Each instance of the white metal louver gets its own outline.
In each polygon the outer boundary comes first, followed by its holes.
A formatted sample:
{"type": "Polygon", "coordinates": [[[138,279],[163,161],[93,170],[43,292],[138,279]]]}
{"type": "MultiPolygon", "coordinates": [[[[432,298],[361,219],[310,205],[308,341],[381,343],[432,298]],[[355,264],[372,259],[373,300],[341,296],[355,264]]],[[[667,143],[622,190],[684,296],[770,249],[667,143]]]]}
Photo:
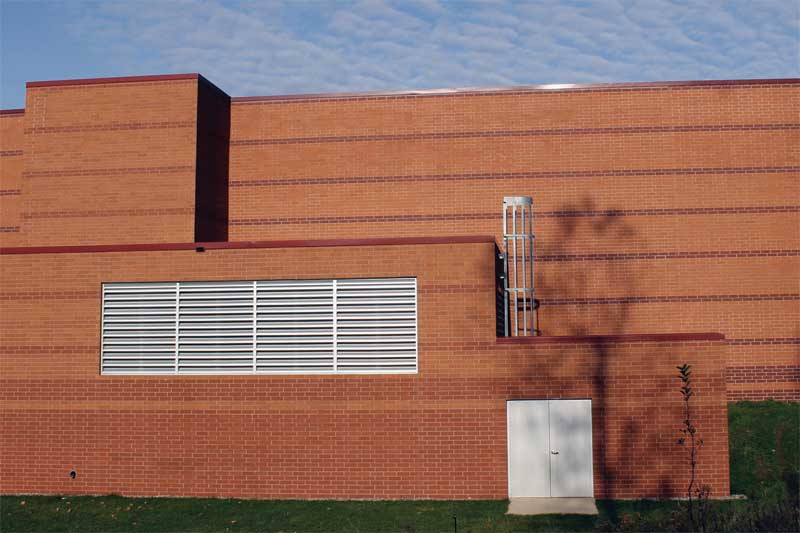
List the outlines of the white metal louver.
{"type": "Polygon", "coordinates": [[[417,346],[417,323],[416,280],[412,278],[394,279],[364,279],[340,280],[336,282],[336,313],[337,369],[341,372],[384,372],[388,370],[412,372],[416,370],[417,346]]]}
{"type": "Polygon", "coordinates": [[[415,373],[417,369],[417,299],[415,277],[377,279],[248,281],[148,283],[109,283],[103,285],[101,364],[103,374],[166,374],[415,373]]]}

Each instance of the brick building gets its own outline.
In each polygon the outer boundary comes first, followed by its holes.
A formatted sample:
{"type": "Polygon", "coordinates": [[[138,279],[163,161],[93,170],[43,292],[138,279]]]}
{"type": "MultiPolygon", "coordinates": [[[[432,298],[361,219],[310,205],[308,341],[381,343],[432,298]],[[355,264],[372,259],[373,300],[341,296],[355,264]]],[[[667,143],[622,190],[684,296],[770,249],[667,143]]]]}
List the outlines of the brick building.
{"type": "Polygon", "coordinates": [[[685,361],[695,366],[697,423],[706,443],[700,457],[700,477],[718,495],[728,494],[727,400],[800,399],[800,79],[525,87],[498,89],[231,98],[198,74],[28,83],[26,109],[0,113],[0,396],[0,490],[5,493],[103,493],[291,498],[498,498],[524,494],[549,479],[553,497],[587,489],[597,497],[671,496],[682,492],[687,475],[685,452],[675,445],[682,414],[674,368],[685,361]],[[498,336],[498,255],[502,250],[502,203],[505,196],[533,197],[539,336],[498,336]],[[556,442],[571,425],[587,434],[588,471],[559,475],[569,444],[560,451],[535,441],[542,435],[556,442]]]}

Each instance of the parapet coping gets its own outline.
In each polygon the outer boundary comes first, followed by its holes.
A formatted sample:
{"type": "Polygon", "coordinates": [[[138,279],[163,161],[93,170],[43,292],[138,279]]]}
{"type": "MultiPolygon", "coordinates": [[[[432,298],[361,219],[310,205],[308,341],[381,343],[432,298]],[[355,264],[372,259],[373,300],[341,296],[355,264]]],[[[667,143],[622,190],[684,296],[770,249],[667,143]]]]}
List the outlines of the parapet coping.
{"type": "MultiPolygon", "coordinates": [[[[509,86],[469,87],[410,90],[367,91],[273,95],[236,97],[231,98],[232,104],[241,104],[276,101],[309,100],[327,100],[381,98],[445,96],[464,96],[503,93],[605,90],[619,90],[689,88],[765,85],[793,85],[800,84],[800,78],[779,78],[769,79],[759,78],[754,79],[700,80],[591,83],[562,83],[509,86]]],[[[226,94],[199,73],[180,73],[178,74],[130,76],[34,81],[25,83],[27,88],[130,83],[140,83],[196,79],[209,85],[226,94]]],[[[11,109],[0,110],[0,114],[16,114],[25,110],[11,109]]]]}
{"type": "Polygon", "coordinates": [[[128,252],[165,251],[188,251],[203,252],[210,250],[289,248],[389,246],[418,245],[465,244],[495,244],[495,237],[487,235],[468,235],[464,236],[420,237],[328,239],[307,240],[243,241],[175,243],[124,244],[108,245],[37,246],[29,247],[0,247],[0,255],[51,254],[79,253],[128,252]]]}
{"type": "Polygon", "coordinates": [[[150,75],[115,77],[86,78],[78,79],[47,80],[41,81],[31,81],[26,83],[27,88],[62,86],[108,84],[152,82],[186,80],[197,80],[201,78],[205,79],[198,73],[185,73],[181,74],[150,75]]]}
{"type": "Polygon", "coordinates": [[[497,344],[514,345],[543,344],[608,343],[649,342],[705,341],[725,341],[725,335],[721,333],[708,332],[700,333],[674,333],[640,334],[602,335],[568,336],[536,336],[514,337],[503,337],[497,338],[497,344]]]}
{"type": "Polygon", "coordinates": [[[472,87],[408,90],[372,91],[329,93],[320,93],[233,97],[231,99],[232,104],[241,104],[276,101],[307,100],[369,99],[378,98],[426,97],[437,96],[472,96],[488,94],[539,92],[599,91],[691,88],[764,85],[793,85],[800,84],[800,78],[775,78],[767,79],[705,80],[595,83],[573,83],[483,87],[472,87]]]}

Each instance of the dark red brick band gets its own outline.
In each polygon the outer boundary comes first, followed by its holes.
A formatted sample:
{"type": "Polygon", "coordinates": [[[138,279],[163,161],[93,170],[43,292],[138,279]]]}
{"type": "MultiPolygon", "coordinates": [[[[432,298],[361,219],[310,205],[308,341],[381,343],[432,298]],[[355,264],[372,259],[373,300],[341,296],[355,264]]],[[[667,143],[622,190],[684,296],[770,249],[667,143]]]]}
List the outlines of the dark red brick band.
{"type": "Polygon", "coordinates": [[[793,301],[800,300],[800,293],[780,293],[778,294],[739,294],[717,295],[680,295],[646,296],[610,297],[596,298],[540,298],[542,306],[578,305],[608,305],[631,304],[672,303],[717,302],[773,301],[793,301]]]}
{"type": "Polygon", "coordinates": [[[781,249],[779,250],[738,250],[716,251],[696,251],[662,252],[620,253],[574,254],[563,254],[541,255],[534,256],[536,261],[545,262],[597,261],[660,260],[683,259],[715,258],[784,257],[795,257],[800,256],[800,249],[781,249]]]}
{"type": "Polygon", "coordinates": [[[495,237],[486,235],[469,235],[465,236],[376,238],[264,241],[216,242],[181,243],[162,243],[106,245],[59,246],[23,247],[10,247],[0,248],[0,255],[46,254],[57,253],[89,253],[122,252],[173,251],[196,251],[236,249],[298,248],[315,247],[383,246],[468,244],[495,244],[495,237]]]}
{"type": "Polygon", "coordinates": [[[21,194],[21,189],[0,189],[0,196],[17,196],[21,194]]]}
{"type": "Polygon", "coordinates": [[[186,215],[190,215],[194,214],[194,207],[189,208],[170,208],[148,209],[137,209],[82,211],[70,211],[66,210],[60,211],[32,212],[22,214],[23,220],[38,219],[71,218],[94,217],[142,216],[186,215]]]}
{"type": "Polygon", "coordinates": [[[616,343],[639,342],[667,342],[690,341],[718,341],[725,340],[725,336],[720,333],[674,333],[672,334],[644,334],[610,335],[571,336],[503,337],[497,339],[497,344],[541,344],[564,343],[616,343]]]}
{"type": "Polygon", "coordinates": [[[728,344],[735,345],[741,345],[745,346],[754,345],[800,345],[800,337],[781,337],[777,338],[746,338],[730,339],[728,344]]]}
{"type": "Polygon", "coordinates": [[[511,172],[501,173],[462,173],[413,175],[318,177],[231,180],[230,187],[256,187],[341,184],[445,181],[479,181],[517,179],[560,179],[610,177],[627,177],[689,175],[710,175],[767,174],[800,172],[800,166],[773,166],[769,167],[706,167],[629,169],[560,171],[511,172]]]}
{"type": "MultiPolygon", "coordinates": [[[[502,214],[496,212],[482,213],[471,213],[399,214],[393,215],[363,215],[341,216],[246,218],[230,219],[231,226],[327,224],[402,222],[454,221],[469,220],[502,220],[502,214]]],[[[685,208],[664,208],[621,210],[580,210],[536,211],[534,217],[539,218],[609,217],[648,216],[679,216],[694,215],[739,214],[792,213],[800,212],[800,206],[755,206],[733,207],[685,208]]]]}
{"type": "Polygon", "coordinates": [[[39,300],[77,300],[93,298],[98,298],[102,295],[99,289],[98,290],[80,291],[32,291],[10,292],[0,292],[0,301],[39,300]]]}
{"type": "Polygon", "coordinates": [[[22,151],[24,150],[4,150],[0,151],[0,157],[11,157],[22,156],[24,152],[22,151]]]}
{"type": "Polygon", "coordinates": [[[43,127],[25,128],[24,134],[40,134],[63,133],[88,132],[111,131],[123,131],[153,129],[168,129],[193,128],[197,124],[193,121],[163,121],[161,122],[140,122],[97,124],[85,124],[72,126],[50,127],[43,127]]]}
{"type": "Polygon", "coordinates": [[[550,136],[612,135],[633,134],[700,132],[757,131],[800,130],[800,124],[790,123],[778,124],[738,124],[704,125],[646,126],[634,126],[591,128],[561,128],[450,132],[420,132],[416,133],[305,137],[283,138],[245,139],[231,140],[230,147],[242,147],[272,145],[337,143],[437,140],[458,139],[525,137],[550,136]]]}
{"type": "Polygon", "coordinates": [[[47,171],[26,171],[22,173],[22,178],[59,177],[101,176],[114,176],[136,174],[166,174],[186,172],[194,172],[195,167],[190,165],[182,166],[133,167],[115,168],[83,169],[78,168],[47,171]]]}

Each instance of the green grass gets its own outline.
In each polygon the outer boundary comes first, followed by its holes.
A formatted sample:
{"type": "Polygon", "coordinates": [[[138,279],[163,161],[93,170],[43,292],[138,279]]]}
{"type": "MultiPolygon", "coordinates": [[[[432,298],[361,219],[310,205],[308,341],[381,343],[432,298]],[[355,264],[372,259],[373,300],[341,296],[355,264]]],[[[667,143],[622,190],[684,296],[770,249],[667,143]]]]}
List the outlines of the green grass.
{"type": "Polygon", "coordinates": [[[784,403],[772,401],[764,402],[741,402],[729,405],[729,433],[731,468],[731,492],[746,495],[752,498],[766,497],[777,491],[789,490],[797,493],[798,479],[800,475],[800,403],[784,403]]]}
{"type": "MultiPolygon", "coordinates": [[[[251,531],[313,532],[344,531],[379,532],[383,531],[422,532],[454,531],[453,515],[457,517],[459,532],[499,531],[641,531],[686,529],[681,504],[673,501],[598,501],[599,516],[559,516],[513,517],[505,515],[507,501],[397,501],[385,502],[299,501],[268,501],[223,499],[30,496],[5,496],[0,499],[0,532],[31,531],[156,531],[160,532],[251,531]]],[[[797,480],[800,469],[800,405],[774,402],[749,403],[743,402],[729,407],[730,425],[732,492],[748,494],[750,501],[714,502],[717,529],[744,531],[756,529],[792,531],[798,529],[796,513],[785,502],[797,497],[797,480]]]]}
{"type": "Polygon", "coordinates": [[[513,517],[505,515],[507,501],[401,501],[379,502],[305,501],[274,501],[177,498],[71,497],[14,496],[2,498],[2,531],[185,531],[207,532],[228,531],[299,531],[308,532],[349,531],[375,532],[386,531],[454,531],[453,515],[457,517],[459,531],[592,531],[601,523],[615,523],[627,515],[633,517],[638,513],[653,520],[667,520],[679,506],[673,502],[599,502],[600,516],[561,516],[513,517]]]}

